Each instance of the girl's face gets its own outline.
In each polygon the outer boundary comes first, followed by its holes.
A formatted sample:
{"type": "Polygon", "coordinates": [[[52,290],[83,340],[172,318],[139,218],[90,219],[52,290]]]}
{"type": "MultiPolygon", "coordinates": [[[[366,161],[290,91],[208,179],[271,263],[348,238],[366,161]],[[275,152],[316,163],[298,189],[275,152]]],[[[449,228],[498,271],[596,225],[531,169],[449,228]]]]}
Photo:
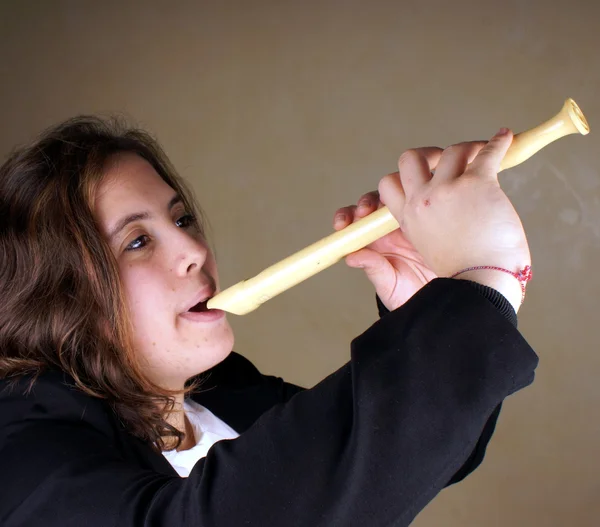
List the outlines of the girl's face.
{"type": "Polygon", "coordinates": [[[223,360],[231,352],[234,340],[232,330],[223,312],[213,311],[199,315],[184,314],[197,302],[215,294],[218,290],[218,278],[215,260],[205,240],[180,201],[176,201],[176,192],[161,178],[147,161],[132,153],[121,153],[112,157],[107,166],[104,179],[96,196],[95,213],[103,234],[116,257],[133,324],[135,350],[146,373],[152,381],[165,388],[181,389],[187,379],[210,368],[223,360]]]}

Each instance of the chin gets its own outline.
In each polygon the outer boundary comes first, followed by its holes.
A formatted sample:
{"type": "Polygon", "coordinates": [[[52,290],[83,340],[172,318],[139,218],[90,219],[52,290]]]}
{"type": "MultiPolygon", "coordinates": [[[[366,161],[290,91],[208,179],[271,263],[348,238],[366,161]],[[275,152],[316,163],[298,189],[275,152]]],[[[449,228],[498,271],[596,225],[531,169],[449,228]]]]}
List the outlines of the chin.
{"type": "Polygon", "coordinates": [[[229,356],[233,349],[234,341],[234,336],[233,331],[228,322],[226,321],[211,331],[210,335],[197,345],[188,347],[179,361],[179,365],[184,366],[185,376],[187,380],[209,370],[223,361],[229,356]]]}
{"type": "Polygon", "coordinates": [[[209,359],[209,363],[205,366],[204,371],[205,371],[215,366],[224,360],[229,356],[233,349],[235,339],[232,329],[227,322],[223,330],[223,334],[219,336],[218,342],[215,342],[210,351],[207,355],[207,359],[209,359]]]}

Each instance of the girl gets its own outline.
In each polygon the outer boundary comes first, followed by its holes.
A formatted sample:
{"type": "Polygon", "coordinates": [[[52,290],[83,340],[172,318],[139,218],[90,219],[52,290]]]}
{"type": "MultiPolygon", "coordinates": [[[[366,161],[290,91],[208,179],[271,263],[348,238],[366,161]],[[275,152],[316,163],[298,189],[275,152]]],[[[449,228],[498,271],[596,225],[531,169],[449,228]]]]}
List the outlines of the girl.
{"type": "Polygon", "coordinates": [[[146,133],[92,117],[79,117],[47,130],[37,141],[12,153],[0,170],[0,466],[4,484],[0,497],[1,526],[311,526],[406,526],[443,487],[463,478],[480,463],[504,398],[532,382],[538,358],[516,329],[516,313],[524,296],[530,254],[520,219],[496,181],[499,164],[513,137],[504,129],[488,143],[463,143],[446,149],[424,148],[407,151],[399,158],[399,171],[380,180],[379,191],[362,196],[360,205],[337,210],[335,228],[339,229],[386,203],[402,228],[347,258],[348,265],[364,268],[378,295],[381,319],[352,341],[351,361],[309,390],[260,373],[248,360],[233,352],[233,335],[224,312],[206,309],[206,301],[220,289],[217,270],[193,196],[156,143],[146,133]]]}

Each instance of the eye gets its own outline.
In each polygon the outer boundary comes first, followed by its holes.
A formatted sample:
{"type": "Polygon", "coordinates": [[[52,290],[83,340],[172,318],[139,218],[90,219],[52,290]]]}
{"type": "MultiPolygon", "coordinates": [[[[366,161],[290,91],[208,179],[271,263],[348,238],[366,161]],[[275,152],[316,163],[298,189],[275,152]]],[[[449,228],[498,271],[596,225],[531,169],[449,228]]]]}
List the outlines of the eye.
{"type": "Polygon", "coordinates": [[[139,245],[139,243],[143,240],[149,238],[147,235],[143,235],[133,240],[125,249],[125,251],[136,251],[142,249],[147,244],[139,245]]]}
{"type": "MultiPolygon", "coordinates": [[[[195,216],[191,214],[185,214],[176,220],[176,224],[182,228],[198,227],[197,220],[195,216]]],[[[143,249],[146,245],[149,235],[142,235],[133,240],[126,248],[125,251],[131,252],[143,249]]]]}
{"type": "Polygon", "coordinates": [[[197,220],[195,216],[191,214],[185,214],[185,215],[181,217],[176,221],[178,222],[182,222],[184,223],[183,228],[192,227],[197,227],[197,220]]]}

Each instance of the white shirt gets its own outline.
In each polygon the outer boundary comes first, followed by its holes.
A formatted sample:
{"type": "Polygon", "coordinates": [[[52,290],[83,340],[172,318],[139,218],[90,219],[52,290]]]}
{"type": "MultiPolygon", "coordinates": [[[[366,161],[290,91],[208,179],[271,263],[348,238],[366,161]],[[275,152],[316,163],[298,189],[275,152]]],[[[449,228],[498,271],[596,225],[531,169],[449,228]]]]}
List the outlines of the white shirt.
{"type": "Polygon", "coordinates": [[[180,451],[163,451],[162,453],[181,477],[187,477],[198,460],[205,457],[212,445],[221,440],[238,438],[239,434],[230,427],[206,408],[190,399],[184,399],[184,410],[193,429],[196,445],[191,449],[180,451]]]}

